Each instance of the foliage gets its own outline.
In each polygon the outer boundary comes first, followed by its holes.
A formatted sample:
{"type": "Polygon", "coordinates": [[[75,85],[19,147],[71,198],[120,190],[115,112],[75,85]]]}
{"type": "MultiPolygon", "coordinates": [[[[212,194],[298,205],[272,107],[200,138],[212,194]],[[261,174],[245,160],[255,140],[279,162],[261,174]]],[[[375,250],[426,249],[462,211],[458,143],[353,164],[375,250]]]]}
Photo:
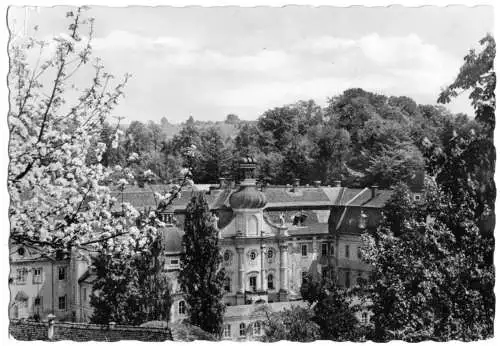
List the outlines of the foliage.
{"type": "Polygon", "coordinates": [[[469,90],[471,103],[476,113],[476,119],[480,122],[485,124],[490,132],[493,130],[495,123],[495,115],[494,113],[496,104],[495,99],[496,74],[493,69],[496,52],[496,44],[494,39],[489,33],[478,42],[484,47],[482,51],[477,54],[475,50],[471,49],[468,55],[464,57],[464,64],[460,69],[460,71],[455,81],[441,92],[438,101],[442,103],[449,103],[451,99],[457,96],[463,91],[469,90]]]}
{"type": "Polygon", "coordinates": [[[481,127],[477,130],[472,129],[466,134],[452,133],[446,147],[442,151],[438,151],[431,147],[429,155],[430,166],[437,175],[438,182],[452,197],[456,204],[466,201],[465,196],[469,197],[469,208],[474,211],[475,218],[489,217],[493,214],[496,191],[494,180],[495,163],[496,159],[493,137],[496,101],[495,97],[496,75],[493,69],[494,59],[496,52],[496,45],[493,37],[489,34],[479,41],[483,48],[479,53],[472,49],[464,59],[464,64],[461,68],[456,80],[441,93],[438,102],[447,103],[461,92],[469,90],[471,103],[475,111],[476,121],[481,127]]]}
{"type": "Polygon", "coordinates": [[[199,193],[193,196],[186,209],[185,225],[184,229],[185,233],[183,239],[185,250],[181,257],[181,270],[179,276],[179,281],[182,289],[185,293],[190,323],[199,327],[208,332],[220,337],[222,330],[223,316],[225,309],[222,299],[224,294],[223,285],[225,274],[221,267],[222,257],[220,252],[218,231],[212,220],[208,205],[203,194],[199,193]]]}
{"type": "Polygon", "coordinates": [[[313,314],[312,321],[318,325],[321,339],[340,341],[358,341],[362,339],[361,330],[355,315],[356,311],[360,308],[359,303],[355,303],[351,292],[336,285],[334,280],[326,278],[319,281],[313,278],[309,275],[306,279],[305,283],[301,286],[301,294],[304,300],[308,301],[311,305],[313,314]]]}
{"type": "MultiPolygon", "coordinates": [[[[493,291],[494,283],[492,222],[495,193],[493,177],[495,158],[492,135],[495,109],[493,60],[495,53],[495,42],[488,34],[480,43],[487,46],[478,55],[472,50],[465,58],[465,63],[455,81],[440,94],[439,102],[448,102],[461,91],[471,90],[470,98],[476,113],[476,123],[470,123],[462,117],[446,118],[441,131],[432,140],[424,138],[420,147],[426,159],[427,170],[434,178],[427,178],[423,203],[415,203],[410,197],[408,188],[403,185],[398,185],[392,198],[386,206],[384,221],[375,235],[364,235],[363,257],[374,267],[370,296],[373,306],[376,341],[399,339],[412,342],[426,340],[445,341],[455,339],[467,341],[487,338],[493,336],[494,304],[495,300],[493,291]]],[[[435,117],[427,106],[424,116],[430,119],[435,117]]]]}
{"type": "Polygon", "coordinates": [[[375,325],[375,339],[379,341],[398,339],[412,342],[426,340],[444,341],[453,339],[464,340],[475,340],[491,337],[493,329],[494,301],[493,291],[494,273],[492,264],[487,260],[492,244],[488,236],[480,233],[478,227],[469,217],[466,203],[459,209],[432,179],[427,179],[425,192],[422,201],[418,203],[409,198],[408,188],[402,185],[398,186],[384,213],[385,217],[380,229],[373,235],[364,234],[363,258],[373,266],[371,290],[368,295],[373,304],[373,321],[375,325]]]}
{"type": "Polygon", "coordinates": [[[131,256],[119,254],[100,254],[94,261],[97,278],[94,284],[89,304],[93,307],[92,323],[105,324],[112,321],[121,324],[138,325],[148,321],[160,320],[169,321],[171,303],[170,290],[171,285],[164,271],[164,260],[161,253],[163,248],[161,237],[149,240],[148,244],[131,256]]]}
{"type": "Polygon", "coordinates": [[[313,312],[308,308],[304,308],[296,306],[293,306],[289,309],[285,309],[280,312],[276,312],[268,315],[264,325],[265,335],[262,341],[269,342],[274,342],[283,340],[301,342],[309,342],[317,340],[320,338],[320,328],[313,320],[313,312]]]}

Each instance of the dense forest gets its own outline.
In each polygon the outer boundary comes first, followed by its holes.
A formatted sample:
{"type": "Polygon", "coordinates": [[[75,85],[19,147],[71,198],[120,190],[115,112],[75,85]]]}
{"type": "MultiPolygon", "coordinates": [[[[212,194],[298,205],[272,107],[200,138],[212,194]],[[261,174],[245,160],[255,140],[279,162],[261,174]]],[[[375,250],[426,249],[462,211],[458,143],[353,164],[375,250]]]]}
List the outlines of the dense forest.
{"type": "Polygon", "coordinates": [[[407,96],[389,97],[358,89],[348,89],[341,94],[330,98],[324,108],[312,101],[301,101],[267,110],[254,121],[240,120],[237,115],[229,114],[223,122],[205,122],[195,121],[192,116],[182,125],[175,125],[162,118],[160,123],[135,121],[127,126],[120,126],[118,146],[112,146],[116,125],[105,124],[100,139],[95,140],[108,144],[101,163],[109,167],[116,165],[131,168],[139,179],[148,171],[148,181],[163,183],[178,179],[180,168],[190,166],[196,183],[217,183],[220,177],[237,178],[237,158],[249,155],[255,157],[259,164],[258,176],[260,183],[284,185],[299,179],[305,184],[318,180],[325,184],[331,184],[336,180],[342,180],[344,184],[351,186],[377,185],[381,187],[389,187],[398,182],[405,182],[411,185],[418,173],[424,171],[426,166],[426,157],[446,146],[451,139],[474,130],[477,126],[476,121],[463,114],[451,114],[444,106],[420,105],[407,96]],[[197,153],[194,157],[185,155],[184,148],[192,148],[197,153]]]}

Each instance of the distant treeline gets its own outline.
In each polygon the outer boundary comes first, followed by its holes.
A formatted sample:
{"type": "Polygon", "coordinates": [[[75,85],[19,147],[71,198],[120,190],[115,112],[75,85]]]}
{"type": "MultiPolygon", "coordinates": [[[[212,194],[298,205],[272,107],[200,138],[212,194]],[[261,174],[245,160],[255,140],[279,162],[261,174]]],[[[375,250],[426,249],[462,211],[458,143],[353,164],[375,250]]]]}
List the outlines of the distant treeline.
{"type": "Polygon", "coordinates": [[[106,166],[119,165],[133,167],[139,180],[144,171],[149,170],[154,173],[156,182],[168,182],[177,178],[182,167],[191,166],[195,183],[217,183],[220,177],[238,178],[237,159],[242,156],[253,156],[258,162],[258,177],[261,183],[285,185],[299,179],[305,184],[318,180],[325,184],[331,184],[338,179],[351,186],[377,185],[381,187],[389,187],[401,181],[412,185],[426,168],[426,149],[443,147],[458,134],[463,134],[477,128],[477,123],[463,114],[452,114],[442,106],[420,105],[410,98],[379,95],[359,89],[349,89],[329,99],[326,107],[322,108],[312,100],[304,101],[267,110],[255,121],[240,120],[237,115],[229,114],[223,122],[198,122],[191,117],[181,125],[170,124],[166,118],[162,118],[160,123],[134,121],[126,129],[120,138],[118,147],[112,148],[112,143],[116,126],[105,124],[100,138],[95,140],[108,144],[102,162],[106,166]],[[195,148],[195,157],[184,154],[187,147],[195,148]],[[128,159],[134,153],[138,154],[133,162],[128,159]]]}

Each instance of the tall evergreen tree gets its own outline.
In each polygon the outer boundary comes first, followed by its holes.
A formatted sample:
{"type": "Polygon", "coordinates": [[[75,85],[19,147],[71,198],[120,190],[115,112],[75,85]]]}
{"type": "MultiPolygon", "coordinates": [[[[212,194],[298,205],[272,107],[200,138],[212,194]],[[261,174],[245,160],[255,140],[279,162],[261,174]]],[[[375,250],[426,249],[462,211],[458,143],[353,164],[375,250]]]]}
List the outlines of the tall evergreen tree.
{"type": "Polygon", "coordinates": [[[181,258],[181,269],[179,280],[182,289],[186,295],[186,301],[188,305],[188,313],[191,324],[198,326],[204,330],[220,337],[222,330],[225,307],[223,303],[223,283],[225,275],[224,270],[221,266],[222,256],[220,252],[218,231],[212,220],[208,205],[203,194],[194,195],[186,209],[184,242],[185,250],[181,258]]]}

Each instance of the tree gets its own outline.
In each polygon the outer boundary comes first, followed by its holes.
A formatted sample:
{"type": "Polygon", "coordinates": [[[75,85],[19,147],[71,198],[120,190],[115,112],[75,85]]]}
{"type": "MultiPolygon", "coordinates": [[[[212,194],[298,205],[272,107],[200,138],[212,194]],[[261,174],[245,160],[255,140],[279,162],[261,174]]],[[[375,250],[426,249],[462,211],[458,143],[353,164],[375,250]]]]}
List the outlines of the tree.
{"type": "Polygon", "coordinates": [[[218,231],[212,219],[207,203],[203,194],[199,193],[194,195],[186,208],[186,212],[183,242],[184,242],[185,250],[181,257],[181,270],[179,276],[179,280],[182,289],[185,293],[190,323],[199,327],[219,337],[222,332],[223,318],[225,307],[222,300],[224,292],[223,283],[225,275],[224,270],[221,266],[222,256],[220,252],[218,231]]]}
{"type": "Polygon", "coordinates": [[[91,323],[106,324],[112,321],[121,324],[139,325],[145,322],[155,320],[169,321],[171,303],[170,290],[170,282],[164,271],[164,260],[162,256],[163,245],[161,237],[151,238],[148,244],[138,249],[136,253],[131,256],[124,256],[120,254],[101,254],[94,261],[97,276],[90,299],[90,303],[93,308],[91,323]]]}
{"type": "Polygon", "coordinates": [[[298,110],[289,106],[275,108],[265,112],[258,120],[258,127],[263,134],[267,132],[272,135],[273,143],[268,145],[273,145],[277,151],[281,151],[285,149],[292,140],[298,133],[297,125],[298,123],[298,110]]]}
{"type": "Polygon", "coordinates": [[[335,180],[342,180],[344,171],[343,165],[347,160],[349,156],[351,148],[351,145],[349,132],[344,129],[338,129],[328,124],[323,127],[320,133],[317,143],[318,147],[317,154],[315,155],[316,165],[319,169],[317,171],[319,180],[321,180],[326,184],[332,183],[335,180]]]}
{"type": "MultiPolygon", "coordinates": [[[[114,251],[125,253],[132,251],[137,243],[145,244],[144,238],[155,233],[158,222],[148,216],[141,216],[130,203],[120,203],[103,184],[114,174],[120,177],[118,185],[123,186],[136,178],[120,166],[111,168],[103,166],[102,159],[107,147],[106,142],[96,139],[102,136],[105,122],[123,95],[128,76],[114,84],[114,76],[106,72],[99,59],[91,59],[91,44],[94,20],[85,16],[85,8],[79,8],[66,14],[69,21],[68,33],[60,35],[49,42],[38,40],[33,37],[13,35],[9,43],[10,69],[8,77],[10,110],[8,116],[10,135],[8,185],[10,200],[9,214],[11,227],[10,234],[11,243],[40,248],[49,253],[76,247],[84,249],[114,251]],[[95,74],[82,89],[77,74],[84,69],[91,69],[95,74]],[[110,212],[117,206],[121,209],[120,218],[110,212]],[[55,52],[46,59],[45,49],[55,52]],[[82,34],[83,28],[88,28],[88,33],[82,34]],[[89,159],[92,150],[95,158],[89,159]]],[[[118,145],[118,139],[115,132],[110,143],[112,148],[118,145]]]]}
{"type": "Polygon", "coordinates": [[[495,97],[496,75],[493,69],[494,59],[496,52],[496,45],[493,37],[489,34],[479,41],[484,48],[478,53],[472,49],[464,59],[464,63],[455,81],[441,92],[437,102],[448,103],[461,92],[469,91],[471,104],[474,109],[476,121],[481,125],[481,129],[462,136],[453,136],[448,145],[440,152],[432,151],[430,161],[434,163],[433,168],[439,170],[436,172],[438,181],[454,198],[459,203],[464,200],[464,194],[468,194],[472,201],[476,219],[483,217],[493,217],[496,193],[494,175],[496,157],[493,139],[493,132],[495,125],[495,110],[496,104],[495,97]],[[444,164],[436,164],[437,161],[444,164]]]}
{"type": "MultiPolygon", "coordinates": [[[[66,13],[71,22],[68,28],[69,33],[61,35],[51,43],[40,41],[32,37],[14,36],[9,43],[10,63],[8,82],[11,91],[10,95],[9,128],[10,132],[8,185],[11,201],[9,212],[11,228],[10,241],[28,246],[42,246],[51,249],[65,249],[73,245],[82,246],[103,236],[107,238],[129,222],[134,222],[136,214],[132,208],[128,208],[123,220],[115,220],[108,211],[112,202],[109,191],[98,184],[107,174],[100,163],[87,165],[85,161],[93,137],[98,136],[104,121],[121,98],[127,78],[112,87],[113,76],[105,72],[101,63],[97,59],[92,65],[95,72],[90,83],[76,99],[71,97],[70,87],[73,77],[83,66],[88,67],[91,60],[91,43],[93,20],[85,18],[83,8],[66,13]],[[55,54],[46,60],[41,54],[37,58],[34,54],[48,44],[55,48],[55,54]],[[89,27],[88,38],[81,34],[81,27],[89,27]],[[42,83],[42,79],[52,80],[52,83],[42,83]],[[29,64],[34,58],[35,64],[29,64]]],[[[106,147],[102,142],[95,154],[99,160],[106,147]]]]}
{"type": "Polygon", "coordinates": [[[267,314],[267,319],[265,322],[265,336],[263,337],[263,341],[268,342],[275,342],[283,340],[299,342],[311,342],[320,339],[320,328],[313,320],[313,312],[309,309],[296,306],[293,306],[289,309],[284,309],[283,311],[270,314],[267,314]]]}
{"type": "Polygon", "coordinates": [[[218,182],[218,180],[222,175],[230,170],[232,157],[229,150],[227,149],[217,128],[212,126],[205,130],[201,134],[201,141],[204,145],[200,149],[200,164],[199,175],[197,175],[197,181],[201,183],[213,183],[218,182]]]}
{"type": "Polygon", "coordinates": [[[488,236],[484,236],[474,222],[467,204],[457,207],[449,196],[431,179],[427,179],[422,203],[416,203],[407,198],[407,189],[403,186],[398,188],[393,200],[389,202],[382,225],[374,235],[363,234],[364,245],[362,251],[363,257],[373,268],[371,286],[368,296],[373,304],[375,331],[375,340],[380,341],[399,339],[412,342],[426,340],[445,341],[455,339],[467,341],[492,337],[493,329],[494,303],[493,286],[494,271],[493,267],[486,258],[492,244],[488,236]],[[399,231],[395,235],[393,229],[399,231]]]}
{"type": "Polygon", "coordinates": [[[240,121],[240,119],[237,115],[233,114],[228,114],[226,117],[225,123],[230,124],[238,124],[240,121]]]}
{"type": "Polygon", "coordinates": [[[311,304],[313,313],[312,321],[318,325],[321,339],[340,341],[354,341],[362,339],[358,327],[358,322],[355,316],[358,306],[353,303],[353,298],[347,290],[336,285],[334,279],[326,278],[319,281],[314,279],[309,275],[306,279],[305,283],[301,286],[301,294],[303,298],[311,304]]]}

